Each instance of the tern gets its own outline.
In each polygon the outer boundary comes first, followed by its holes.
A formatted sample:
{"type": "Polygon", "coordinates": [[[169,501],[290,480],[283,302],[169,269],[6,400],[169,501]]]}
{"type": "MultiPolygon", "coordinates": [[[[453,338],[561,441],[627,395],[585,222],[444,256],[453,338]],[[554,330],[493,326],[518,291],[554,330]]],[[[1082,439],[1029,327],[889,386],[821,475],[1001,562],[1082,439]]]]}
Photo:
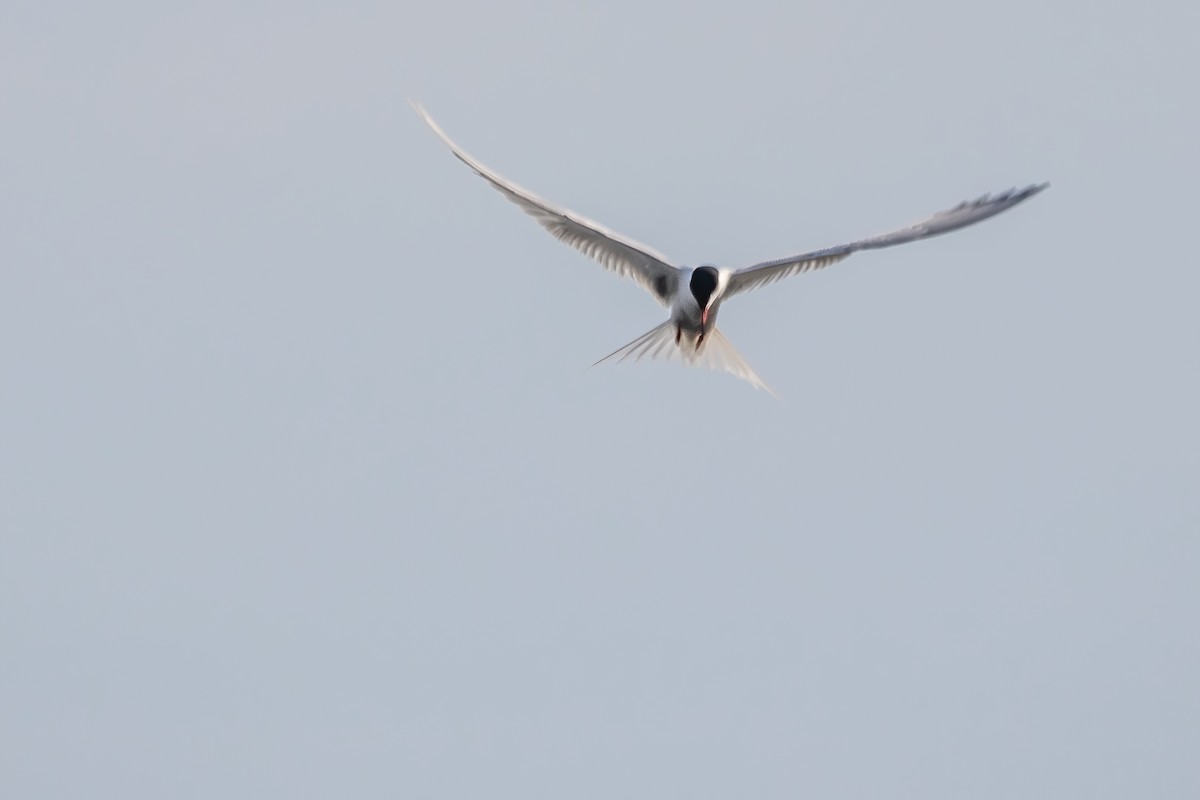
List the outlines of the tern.
{"type": "Polygon", "coordinates": [[[938,213],[925,220],[891,232],[832,247],[736,269],[704,265],[695,267],[677,266],[660,253],[568,209],[558,207],[499,175],[457,146],[418,102],[409,100],[415,110],[457,158],[533,218],[554,237],[586,255],[618,275],[632,279],[670,310],[669,319],[597,362],[649,359],[679,360],[685,364],[723,370],[775,394],[742,359],[715,324],[722,303],[736,295],[787,277],[832,265],[861,250],[881,249],[958,230],[992,217],[1024,201],[1047,188],[1048,182],[983,196],[938,213]]]}

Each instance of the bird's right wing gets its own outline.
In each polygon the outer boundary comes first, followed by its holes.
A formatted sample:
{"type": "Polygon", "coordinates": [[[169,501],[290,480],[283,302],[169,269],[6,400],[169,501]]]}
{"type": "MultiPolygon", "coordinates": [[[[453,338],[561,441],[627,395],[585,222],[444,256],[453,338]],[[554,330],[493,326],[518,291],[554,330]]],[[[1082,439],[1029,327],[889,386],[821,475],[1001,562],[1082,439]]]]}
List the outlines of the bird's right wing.
{"type": "Polygon", "coordinates": [[[680,270],[669,263],[666,257],[643,245],[620,235],[572,211],[557,207],[502,177],[472,157],[455,144],[419,104],[410,101],[416,111],[449,148],[456,157],[527,213],[556,238],[597,261],[607,269],[637,282],[664,305],[669,305],[678,285],[680,270]]]}
{"type": "Polygon", "coordinates": [[[725,293],[727,297],[765,285],[795,274],[821,268],[842,260],[860,250],[885,248],[957,230],[989,218],[1010,208],[1045,189],[1050,184],[1039,184],[1020,190],[1010,190],[994,196],[986,195],[974,201],[966,201],[951,209],[938,213],[919,223],[885,234],[797,256],[762,263],[736,271],[731,275],[725,293]]]}

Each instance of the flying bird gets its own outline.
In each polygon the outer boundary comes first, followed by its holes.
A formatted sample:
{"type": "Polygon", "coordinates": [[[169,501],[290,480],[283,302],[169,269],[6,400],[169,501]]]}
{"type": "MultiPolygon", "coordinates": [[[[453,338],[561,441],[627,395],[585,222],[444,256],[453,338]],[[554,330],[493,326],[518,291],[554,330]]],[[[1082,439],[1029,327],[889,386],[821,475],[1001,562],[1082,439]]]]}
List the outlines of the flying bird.
{"type": "Polygon", "coordinates": [[[671,312],[667,320],[597,362],[649,359],[681,360],[684,364],[724,370],[760,388],[772,391],[745,362],[715,325],[721,304],[735,295],[801,273],[829,266],[861,250],[881,249],[958,230],[994,216],[1018,204],[1047,188],[1048,182],[967,201],[913,225],[870,238],[737,269],[705,265],[694,267],[676,266],[658,252],[570,210],[553,205],[494,172],[460,148],[418,103],[410,101],[419,115],[459,159],[538,222],[551,235],[600,263],[605,268],[638,283],[671,312]]]}

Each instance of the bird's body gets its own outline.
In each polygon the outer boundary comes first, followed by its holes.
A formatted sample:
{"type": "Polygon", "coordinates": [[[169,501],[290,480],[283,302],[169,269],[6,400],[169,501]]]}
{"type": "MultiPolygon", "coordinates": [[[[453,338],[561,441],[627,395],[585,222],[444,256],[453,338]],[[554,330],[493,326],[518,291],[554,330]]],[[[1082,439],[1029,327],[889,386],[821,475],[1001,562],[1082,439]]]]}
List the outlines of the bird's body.
{"type": "Polygon", "coordinates": [[[556,207],[491,171],[456,145],[417,103],[414,108],[457,157],[530,215],[553,236],[598,261],[604,267],[637,282],[669,310],[668,320],[596,363],[613,359],[676,358],[687,364],[725,370],[761,388],[769,389],[740,357],[716,327],[717,314],[723,302],[734,295],[798,273],[825,267],[861,250],[884,248],[956,230],[989,218],[1044,190],[1048,184],[1035,185],[959,204],[924,221],[893,232],[813,252],[736,269],[701,266],[693,268],[676,266],[652,249],[624,237],[572,211],[556,207]]]}

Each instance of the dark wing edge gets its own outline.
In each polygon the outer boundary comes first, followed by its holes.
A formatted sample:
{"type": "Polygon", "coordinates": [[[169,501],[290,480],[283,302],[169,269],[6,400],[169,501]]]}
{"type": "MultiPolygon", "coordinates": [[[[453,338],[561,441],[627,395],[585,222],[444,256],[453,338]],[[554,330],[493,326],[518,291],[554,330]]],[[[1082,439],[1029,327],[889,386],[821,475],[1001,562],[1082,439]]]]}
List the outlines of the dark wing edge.
{"type": "Polygon", "coordinates": [[[554,237],[601,264],[604,268],[638,283],[664,305],[668,305],[677,289],[679,270],[667,258],[648,247],[614,232],[583,216],[545,201],[533,193],[504,178],[469,155],[447,135],[419,103],[409,100],[412,107],[457,158],[523,210],[554,237]]]}
{"type": "Polygon", "coordinates": [[[859,250],[880,249],[932,237],[960,229],[990,218],[1018,204],[1048,188],[1049,183],[1041,183],[1019,190],[1013,189],[993,195],[985,195],[973,201],[966,201],[948,210],[940,212],[919,223],[891,232],[850,243],[791,257],[761,263],[735,271],[730,277],[726,297],[760,287],[793,275],[825,267],[842,260],[859,250]]]}

